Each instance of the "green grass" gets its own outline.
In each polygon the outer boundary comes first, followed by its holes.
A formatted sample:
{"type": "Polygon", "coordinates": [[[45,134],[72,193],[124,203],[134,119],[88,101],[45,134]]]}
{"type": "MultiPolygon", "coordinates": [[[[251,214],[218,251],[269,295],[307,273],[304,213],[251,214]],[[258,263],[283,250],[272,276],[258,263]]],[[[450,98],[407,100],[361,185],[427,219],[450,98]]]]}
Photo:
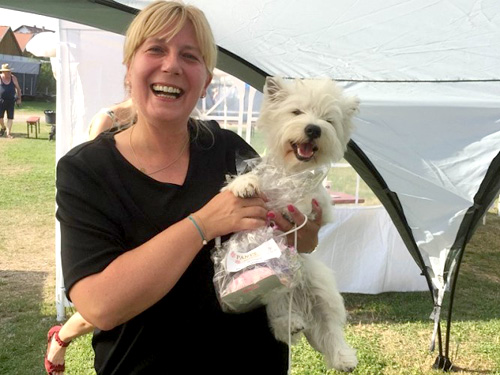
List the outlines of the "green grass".
{"type": "MultiPolygon", "coordinates": [[[[49,127],[43,124],[40,139],[26,138],[26,125],[17,121],[14,126],[15,140],[0,139],[0,375],[42,374],[47,331],[55,322],[54,285],[54,215],[55,143],[47,140],[49,127]]],[[[432,331],[432,322],[428,319],[432,306],[429,292],[413,293],[385,293],[377,295],[343,294],[350,318],[346,330],[347,339],[358,351],[359,365],[353,374],[372,375],[433,375],[441,373],[430,369],[438,353],[430,353],[428,348],[432,331]]],[[[500,219],[494,210],[487,215],[486,225],[480,225],[466,252],[458,281],[451,335],[451,357],[455,365],[466,369],[463,374],[500,374],[500,274],[498,270],[500,263],[500,219]]],[[[304,340],[292,349],[292,375],[338,374],[325,369],[321,355],[317,353],[304,340]]],[[[90,342],[92,336],[88,335],[70,344],[67,357],[67,375],[94,375],[92,367],[93,355],[90,342]]],[[[46,105],[42,103],[36,113],[42,116],[46,105]]],[[[345,188],[338,189],[344,191],[350,187],[350,183],[345,182],[345,188]]],[[[342,179],[335,170],[337,181],[342,179]]]]}
{"type": "Polygon", "coordinates": [[[47,243],[54,243],[54,197],[55,189],[54,178],[55,144],[42,139],[27,139],[16,136],[21,132],[22,124],[15,123],[13,128],[16,138],[12,140],[0,138],[0,216],[1,220],[0,243],[0,374],[42,374],[44,343],[47,330],[54,321],[54,303],[45,298],[44,286],[50,273],[45,264],[47,254],[53,255],[53,246],[47,247],[47,243]]]}
{"type": "Polygon", "coordinates": [[[15,108],[15,114],[27,114],[27,113],[31,114],[35,114],[43,116],[45,110],[51,110],[55,111],[56,107],[56,103],[51,101],[47,102],[39,101],[32,101],[24,100],[20,106],[15,108]]]}

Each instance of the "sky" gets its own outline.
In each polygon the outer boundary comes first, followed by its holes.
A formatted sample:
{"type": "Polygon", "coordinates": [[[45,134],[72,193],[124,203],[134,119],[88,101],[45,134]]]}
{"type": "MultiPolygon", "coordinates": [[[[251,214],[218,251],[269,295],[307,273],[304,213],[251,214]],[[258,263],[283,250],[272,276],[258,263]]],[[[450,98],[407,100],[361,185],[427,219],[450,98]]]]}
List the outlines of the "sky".
{"type": "Polygon", "coordinates": [[[47,29],[55,31],[57,24],[57,19],[52,18],[34,14],[30,13],[21,12],[0,8],[0,26],[10,26],[13,31],[17,28],[23,25],[42,27],[43,26],[47,29]]]}

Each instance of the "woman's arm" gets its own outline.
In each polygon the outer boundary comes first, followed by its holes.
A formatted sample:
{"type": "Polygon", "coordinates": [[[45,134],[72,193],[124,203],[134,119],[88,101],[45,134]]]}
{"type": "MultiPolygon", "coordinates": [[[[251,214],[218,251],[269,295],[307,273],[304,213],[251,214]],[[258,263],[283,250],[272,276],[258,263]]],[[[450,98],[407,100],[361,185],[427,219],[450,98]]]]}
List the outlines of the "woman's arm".
{"type": "MultiPolygon", "coordinates": [[[[174,286],[203,246],[201,237],[193,223],[186,218],[173,225],[138,247],[120,255],[101,272],[88,276],[76,282],[69,292],[71,299],[84,318],[100,329],[108,330],[127,321],[153,305],[167,294],[174,286]]],[[[254,229],[265,224],[267,211],[264,200],[260,198],[243,199],[235,197],[231,192],[225,192],[217,195],[194,215],[204,230],[204,235],[207,240],[236,231],[254,229]]]]}
{"type": "Polygon", "coordinates": [[[19,104],[21,103],[22,99],[22,92],[17,79],[14,75],[12,75],[12,79],[14,83],[16,94],[16,103],[19,104]]]}

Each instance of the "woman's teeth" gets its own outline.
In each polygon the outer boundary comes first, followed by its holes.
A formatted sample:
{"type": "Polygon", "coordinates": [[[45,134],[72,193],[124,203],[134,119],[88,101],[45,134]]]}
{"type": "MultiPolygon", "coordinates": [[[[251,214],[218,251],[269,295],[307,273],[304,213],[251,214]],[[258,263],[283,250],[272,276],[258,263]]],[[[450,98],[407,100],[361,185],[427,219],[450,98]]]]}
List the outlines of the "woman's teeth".
{"type": "Polygon", "coordinates": [[[170,98],[177,98],[181,95],[182,91],[182,90],[176,87],[160,85],[156,84],[152,86],[153,92],[154,90],[155,95],[170,98]]]}

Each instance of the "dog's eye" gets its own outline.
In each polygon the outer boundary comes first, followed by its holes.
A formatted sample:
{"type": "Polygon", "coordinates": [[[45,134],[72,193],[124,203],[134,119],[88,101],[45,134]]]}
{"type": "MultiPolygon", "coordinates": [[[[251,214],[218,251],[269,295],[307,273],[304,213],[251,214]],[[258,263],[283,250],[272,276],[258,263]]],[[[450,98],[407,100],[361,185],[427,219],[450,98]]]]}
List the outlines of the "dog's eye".
{"type": "Polygon", "coordinates": [[[300,110],[296,109],[297,110],[292,111],[293,114],[297,116],[302,114],[304,113],[300,110]]]}

